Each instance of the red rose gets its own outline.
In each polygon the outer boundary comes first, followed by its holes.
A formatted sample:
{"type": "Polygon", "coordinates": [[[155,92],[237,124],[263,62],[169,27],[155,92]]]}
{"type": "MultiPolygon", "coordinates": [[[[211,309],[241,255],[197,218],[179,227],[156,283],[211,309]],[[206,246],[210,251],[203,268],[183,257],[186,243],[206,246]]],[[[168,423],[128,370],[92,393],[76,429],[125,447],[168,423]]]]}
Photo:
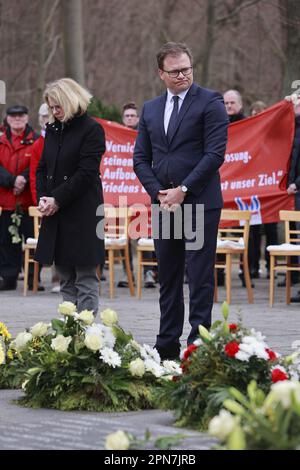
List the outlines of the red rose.
{"type": "Polygon", "coordinates": [[[232,342],[227,343],[224,349],[225,349],[225,353],[230,357],[235,357],[235,356],[239,350],[239,345],[236,341],[232,341],[232,342]]]}
{"type": "Polygon", "coordinates": [[[289,378],[287,374],[280,369],[277,368],[272,371],[272,382],[275,383],[279,381],[281,381],[288,380],[289,378]]]}
{"type": "Polygon", "coordinates": [[[269,360],[272,361],[276,360],[277,358],[277,356],[275,352],[267,348],[265,348],[265,350],[267,353],[269,357],[269,360]]]}
{"type": "Polygon", "coordinates": [[[187,348],[184,352],[184,354],[183,359],[186,360],[189,358],[193,351],[197,350],[199,348],[196,345],[192,344],[187,347],[187,348]]]}
{"type": "Polygon", "coordinates": [[[233,331],[237,330],[238,326],[239,325],[232,323],[234,324],[229,324],[229,328],[232,332],[233,331]]]}

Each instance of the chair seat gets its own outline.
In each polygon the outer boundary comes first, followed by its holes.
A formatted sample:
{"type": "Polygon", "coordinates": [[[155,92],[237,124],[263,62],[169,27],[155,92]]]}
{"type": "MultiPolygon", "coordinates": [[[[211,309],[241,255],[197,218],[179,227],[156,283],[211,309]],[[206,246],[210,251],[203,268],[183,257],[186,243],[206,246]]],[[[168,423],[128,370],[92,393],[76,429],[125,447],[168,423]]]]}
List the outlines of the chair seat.
{"type": "Polygon", "coordinates": [[[126,245],[127,241],[127,239],[126,237],[114,238],[105,237],[105,247],[118,246],[122,246],[126,245]]]}
{"type": "Polygon", "coordinates": [[[270,252],[274,251],[279,252],[288,252],[293,251],[300,252],[300,245],[297,246],[297,245],[289,243],[284,243],[280,245],[271,245],[267,246],[267,250],[270,252]]]}
{"type": "Polygon", "coordinates": [[[244,249],[245,247],[244,243],[243,238],[240,238],[239,241],[227,240],[228,239],[224,240],[218,239],[217,242],[217,249],[221,249],[226,248],[231,249],[235,249],[239,250],[240,249],[244,249]]]}
{"type": "Polygon", "coordinates": [[[38,239],[34,238],[27,238],[26,240],[26,244],[29,245],[34,246],[32,247],[37,246],[38,239]]]}
{"type": "Polygon", "coordinates": [[[143,247],[143,246],[146,247],[152,247],[154,250],[154,240],[151,238],[140,238],[138,241],[137,245],[143,247]]]}

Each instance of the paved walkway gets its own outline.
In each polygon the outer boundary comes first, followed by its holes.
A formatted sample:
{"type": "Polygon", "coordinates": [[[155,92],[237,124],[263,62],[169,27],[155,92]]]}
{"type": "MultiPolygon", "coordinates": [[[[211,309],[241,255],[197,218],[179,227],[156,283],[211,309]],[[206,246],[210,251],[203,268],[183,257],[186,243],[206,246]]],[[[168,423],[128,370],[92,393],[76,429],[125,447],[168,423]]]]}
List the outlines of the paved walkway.
{"type": "MultiPolygon", "coordinates": [[[[140,438],[148,427],[154,436],[175,434],[182,431],[174,427],[172,414],[154,410],[138,412],[122,413],[63,412],[50,410],[33,410],[20,407],[12,402],[20,393],[19,391],[0,391],[0,449],[103,449],[106,435],[118,429],[123,429],[136,434],[138,429],[140,438]]],[[[285,288],[277,288],[273,310],[268,307],[268,280],[260,279],[255,281],[256,286],[254,290],[255,301],[252,306],[247,303],[246,290],[240,287],[240,282],[237,278],[233,281],[232,304],[230,311],[230,320],[235,321],[240,312],[246,326],[253,327],[265,334],[270,347],[283,354],[292,352],[292,343],[300,339],[300,304],[292,304],[288,307],[284,304],[285,288]]],[[[128,289],[116,289],[116,297],[110,301],[108,294],[108,282],[103,282],[100,309],[109,307],[118,311],[120,323],[126,331],[131,331],[136,340],[142,343],[154,344],[159,322],[158,299],[158,289],[144,289],[141,301],[130,297],[128,289]]],[[[44,270],[43,276],[46,292],[33,295],[29,294],[25,299],[22,295],[22,284],[20,281],[18,292],[0,293],[0,321],[4,321],[13,335],[39,321],[48,321],[55,317],[60,296],[50,293],[49,270],[44,270]]],[[[191,437],[182,443],[180,449],[208,449],[214,441],[209,437],[190,431],[191,437]]],[[[221,303],[225,296],[224,288],[219,288],[219,302],[214,305],[213,314],[214,321],[221,317],[221,303]]],[[[184,327],[183,344],[188,332],[188,323],[184,327]]],[[[186,300],[188,292],[186,287],[186,300]]]]}

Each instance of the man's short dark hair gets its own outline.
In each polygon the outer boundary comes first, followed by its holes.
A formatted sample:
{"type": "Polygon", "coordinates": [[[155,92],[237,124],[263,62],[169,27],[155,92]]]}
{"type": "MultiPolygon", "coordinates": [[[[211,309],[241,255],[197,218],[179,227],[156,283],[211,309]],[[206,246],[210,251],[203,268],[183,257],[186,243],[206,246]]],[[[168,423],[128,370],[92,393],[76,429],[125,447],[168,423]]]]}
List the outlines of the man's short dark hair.
{"type": "Polygon", "coordinates": [[[162,71],[164,66],[164,61],[167,56],[174,56],[174,57],[178,56],[182,54],[187,54],[190,59],[192,65],[193,63],[193,57],[191,52],[189,48],[183,43],[167,42],[169,43],[164,44],[158,52],[156,56],[157,60],[158,68],[162,71]]]}
{"type": "Polygon", "coordinates": [[[131,101],[133,102],[129,102],[123,105],[123,114],[126,110],[130,109],[133,109],[137,111],[138,109],[138,108],[135,102],[131,101]]]}

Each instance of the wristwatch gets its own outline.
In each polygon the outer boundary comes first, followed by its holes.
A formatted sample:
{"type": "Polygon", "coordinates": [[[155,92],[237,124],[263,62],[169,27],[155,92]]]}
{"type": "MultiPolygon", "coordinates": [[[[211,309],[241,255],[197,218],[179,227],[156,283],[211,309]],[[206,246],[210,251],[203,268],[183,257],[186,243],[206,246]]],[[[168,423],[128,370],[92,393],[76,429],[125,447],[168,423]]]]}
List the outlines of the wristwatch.
{"type": "Polygon", "coordinates": [[[184,185],[179,186],[181,187],[181,191],[186,195],[188,191],[188,188],[184,185]]]}

